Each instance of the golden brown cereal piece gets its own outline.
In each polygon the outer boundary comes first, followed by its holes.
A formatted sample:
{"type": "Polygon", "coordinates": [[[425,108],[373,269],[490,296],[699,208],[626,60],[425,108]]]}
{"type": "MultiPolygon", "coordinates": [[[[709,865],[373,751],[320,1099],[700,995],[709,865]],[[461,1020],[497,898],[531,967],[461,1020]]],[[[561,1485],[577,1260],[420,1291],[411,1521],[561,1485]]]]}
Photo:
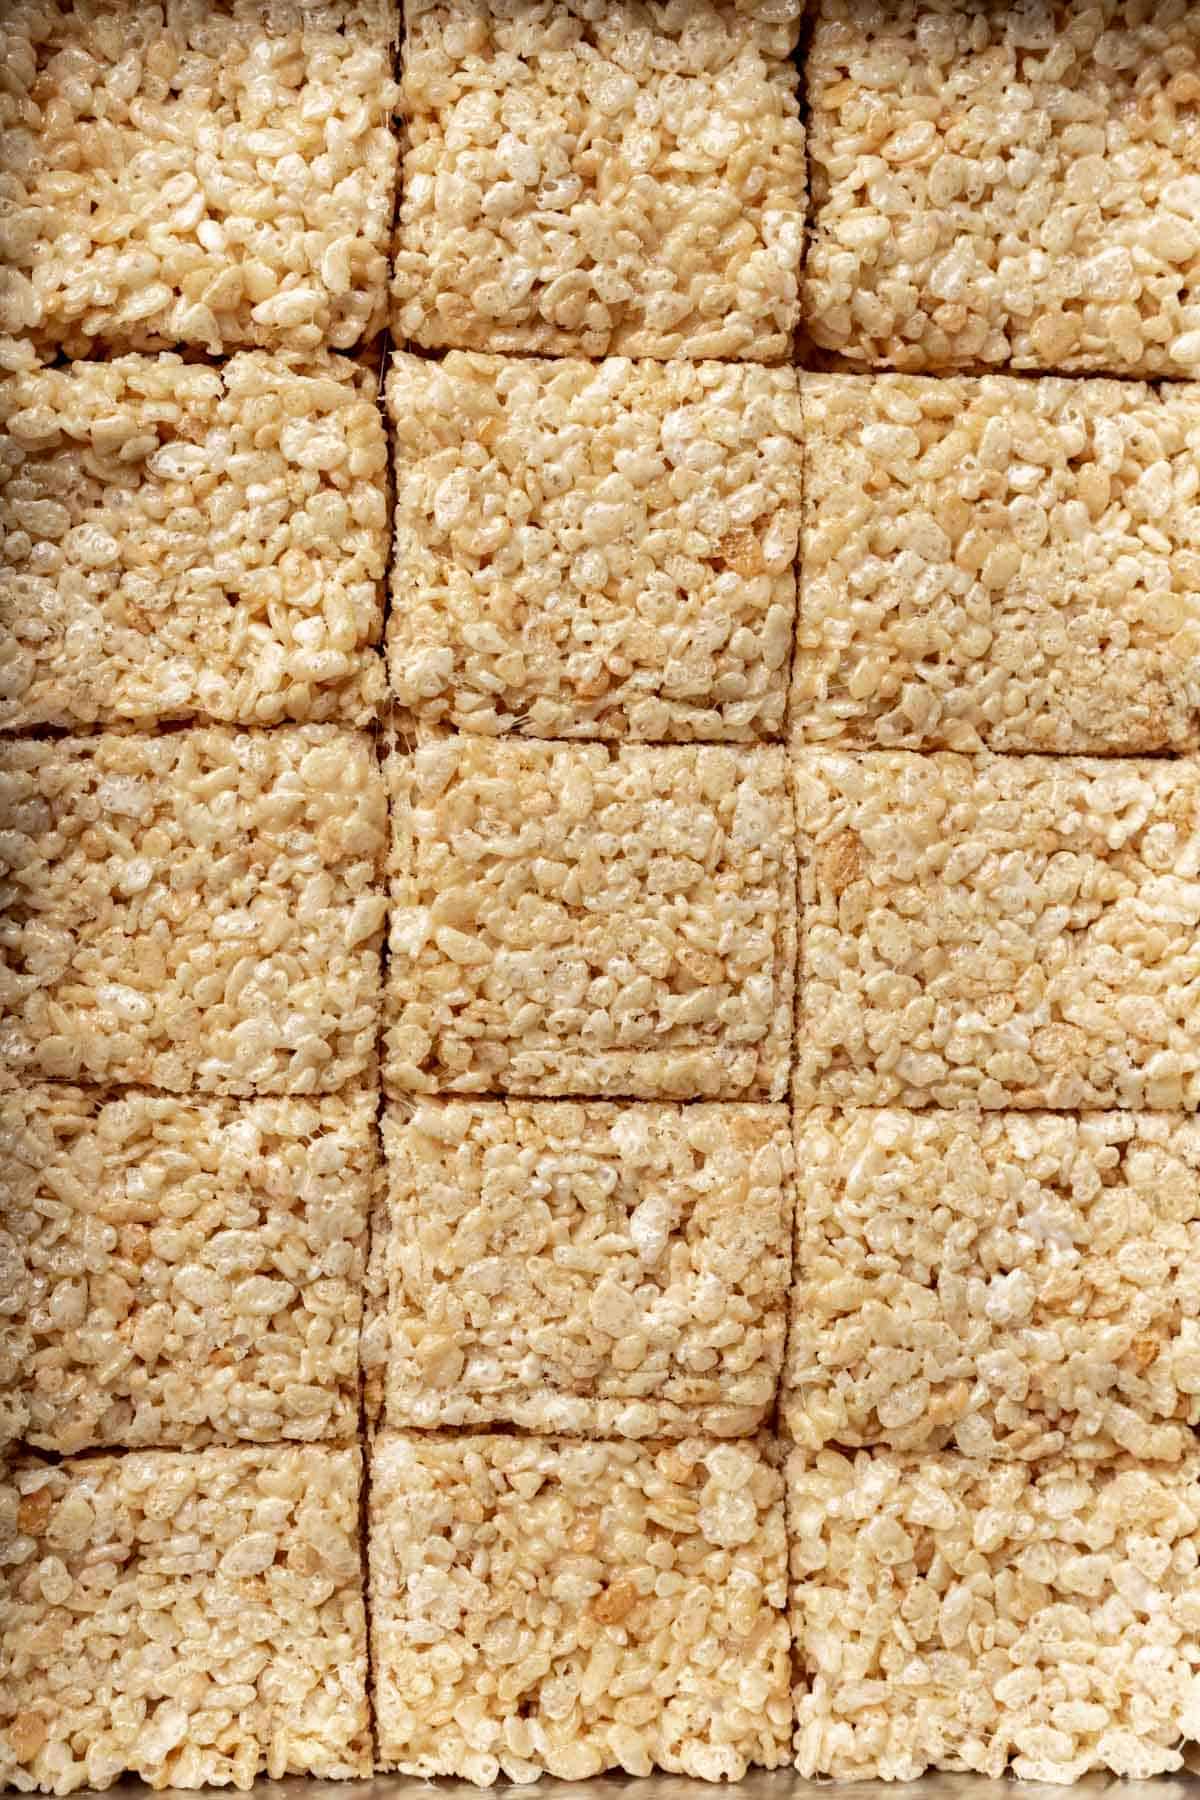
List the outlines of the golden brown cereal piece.
{"type": "Polygon", "coordinates": [[[486,735],[525,730],[534,736],[750,741],[781,732],[795,612],[801,469],[799,395],[795,370],[715,363],[548,360],[451,353],[442,361],[398,354],[390,363],[388,398],[396,445],[396,538],[388,644],[392,690],[413,715],[486,735]]]}
{"type": "Polygon", "coordinates": [[[770,1418],[782,1354],[790,1257],[792,1148],[786,1107],[738,1104],[681,1106],[566,1102],[428,1101],[415,1111],[390,1107],[382,1123],[389,1187],[372,1234],[372,1318],[364,1334],[364,1354],[372,1403],[388,1426],[433,1427],[509,1421],[529,1430],[592,1436],[747,1436],[770,1418]]]}
{"type": "Polygon", "coordinates": [[[456,0],[408,0],[401,104],[408,130],[392,291],[394,332],[423,346],[559,354],[785,360],[791,349],[802,247],[806,173],[794,64],[802,0],[687,0],[621,0],[600,8],[580,0],[480,0],[466,9],[456,0]]]}
{"type": "Polygon", "coordinates": [[[315,1100],[195,1101],[135,1092],[111,1098],[60,1083],[0,1095],[0,1210],[25,1279],[24,1313],[33,1341],[20,1367],[19,1398],[29,1411],[23,1437],[38,1447],[66,1453],[94,1446],[197,1446],[210,1442],[351,1439],[358,1427],[358,1354],[368,1214],[376,1176],[375,1101],[371,1091],[315,1100]]]}
{"type": "Polygon", "coordinates": [[[814,206],[803,290],[803,328],[814,344],[863,364],[918,371],[1006,364],[1018,368],[1176,377],[1200,372],[1200,300],[1195,273],[1200,245],[1200,202],[1194,136],[1200,68],[1200,13],[1182,0],[1156,6],[1128,0],[969,0],[818,0],[806,72],[814,206]]]}
{"type": "Polygon", "coordinates": [[[798,1718],[796,1766],[804,1776],[909,1781],[934,1768],[1068,1785],[1094,1769],[1138,1779],[1182,1767],[1181,1739],[1197,1736],[1200,1663],[1195,1630],[1200,1539],[1200,1455],[1175,1468],[1124,1464],[1102,1471],[1068,1459],[990,1466],[948,1453],[909,1457],[883,1451],[848,1456],[830,1450],[813,1457],[796,1450],[786,1464],[798,1718]]]}
{"type": "Polygon", "coordinates": [[[7,727],[160,721],[196,717],[253,725],[292,720],[368,723],[382,696],[382,584],[387,552],[387,449],[373,372],[343,357],[244,352],[217,368],[168,354],[83,363],[0,379],[0,576],[6,592],[0,626],[0,725],[7,727]]]}
{"type": "Polygon", "coordinates": [[[978,1458],[1036,1460],[1064,1451],[1089,1463],[1130,1453],[1145,1461],[1177,1461],[1193,1452],[1200,1415],[1200,1121],[1158,1113],[1016,1114],[815,1109],[796,1116],[798,1191],[795,1283],[792,1290],[783,1414],[789,1436],[806,1448],[881,1444],[910,1453],[948,1446],[978,1458]]]}
{"type": "Polygon", "coordinates": [[[799,622],[791,701],[792,732],[797,742],[865,747],[1124,754],[1195,749],[1200,738],[1200,550],[1194,523],[1200,426],[1200,389],[1188,383],[1156,390],[1128,382],[1053,378],[812,375],[801,378],[807,457],[799,622]]]}
{"type": "Polygon", "coordinates": [[[4,1612],[5,1680],[0,1685],[0,1784],[61,1795],[83,1788],[104,1789],[129,1772],[156,1788],[230,1784],[247,1789],[259,1772],[357,1779],[371,1773],[364,1606],[360,1588],[359,1505],[360,1451],[308,1445],[78,1457],[53,1465],[29,1462],[0,1477],[0,1547],[6,1566],[4,1612]]]}
{"type": "Polygon", "coordinates": [[[1200,1102],[1200,770],[1194,761],[804,751],[794,757],[801,865],[802,971],[796,1096],[798,1104],[937,1106],[1004,1108],[1195,1110],[1200,1102]]]}
{"type": "Polygon", "coordinates": [[[560,745],[459,737],[431,742],[391,757],[392,843],[385,1079],[391,1093],[472,1092],[648,1098],[781,1098],[786,1087],[794,962],[793,826],[783,753],[768,749],[560,745]]]}
{"type": "Polygon", "coordinates": [[[105,735],[77,739],[7,740],[0,749],[0,1063],[13,1076],[145,1084],[177,1091],[303,1095],[334,1091],[374,1066],[385,900],[376,885],[386,837],[386,796],[369,737],[332,727],[303,725],[263,733],[191,728],[159,736],[105,735]]]}
{"type": "Polygon", "coordinates": [[[578,1780],[612,1768],[645,1775],[658,1768],[708,1779],[740,1778],[751,1764],[777,1768],[787,1760],[791,1715],[782,1476],[759,1443],[574,1443],[538,1438],[383,1434],[372,1452],[369,1539],[372,1655],[380,1765],[416,1775],[454,1774],[484,1785],[551,1775],[578,1780]]]}
{"type": "MultiPolygon", "coordinates": [[[[6,151],[0,185],[5,217],[0,243],[0,331],[31,342],[39,353],[87,357],[95,348],[152,349],[187,344],[217,355],[243,345],[304,350],[352,347],[383,323],[398,151],[389,118],[397,96],[391,66],[399,19],[390,0],[178,0],[166,8],[137,0],[11,0],[0,22],[0,58],[8,74],[0,109],[6,151]]],[[[29,354],[18,343],[8,353],[23,365],[29,354]]]]}

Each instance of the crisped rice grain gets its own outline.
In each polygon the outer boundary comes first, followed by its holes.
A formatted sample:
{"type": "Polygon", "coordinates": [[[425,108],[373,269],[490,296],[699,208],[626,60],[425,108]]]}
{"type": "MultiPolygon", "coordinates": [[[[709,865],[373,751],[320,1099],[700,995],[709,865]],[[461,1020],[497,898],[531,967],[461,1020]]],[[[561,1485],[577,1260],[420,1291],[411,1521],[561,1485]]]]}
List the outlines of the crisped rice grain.
{"type": "Polygon", "coordinates": [[[385,900],[377,885],[386,837],[386,796],[369,737],[327,726],[298,726],[263,733],[191,728],[156,737],[123,735],[0,742],[0,1065],[19,1077],[138,1083],[174,1090],[241,1094],[330,1092],[370,1070],[374,1060],[385,900]]]}
{"type": "Polygon", "coordinates": [[[93,1446],[194,1446],[216,1441],[347,1440],[358,1426],[358,1358],[367,1226],[376,1169],[374,1093],[320,1099],[193,1102],[131,1091],[115,1099],[61,1083],[0,1095],[0,1211],[22,1263],[32,1347],[20,1374],[29,1443],[64,1454],[93,1446]]]}
{"type": "Polygon", "coordinates": [[[289,1446],[80,1457],[53,1466],[29,1462],[0,1481],[0,1615],[7,1670],[0,1686],[0,1785],[63,1795],[83,1787],[103,1789],[130,1771],[156,1788],[231,1784],[248,1789],[259,1772],[357,1779],[371,1770],[358,1521],[361,1462],[359,1450],[289,1446]]]}
{"type": "Polygon", "coordinates": [[[389,1195],[372,1235],[372,1285],[378,1316],[365,1330],[364,1354],[376,1406],[388,1426],[430,1427],[508,1421],[535,1431],[601,1436],[744,1436],[759,1428],[772,1408],[782,1354],[790,1254],[792,1153],[787,1109],[781,1106],[674,1106],[555,1102],[438,1102],[384,1116],[389,1195]]]}
{"type": "Polygon", "coordinates": [[[990,1466],[946,1453],[919,1458],[862,1451],[852,1459],[828,1450],[811,1460],[797,1450],[787,1465],[793,1625],[798,1667],[797,1768],[809,1778],[913,1780],[930,1768],[955,1769],[1066,1784],[1097,1768],[1138,1779],[1182,1766],[1180,1738],[1200,1735],[1200,1453],[1176,1469],[1140,1467],[1128,1460],[1117,1470],[1098,1471],[1069,1460],[990,1466]]]}
{"type": "Polygon", "coordinates": [[[392,361],[387,393],[396,439],[396,538],[388,648],[393,691],[414,715],[491,735],[514,729],[543,737],[750,740],[781,731],[794,620],[801,470],[799,389],[794,371],[711,363],[541,361],[452,353],[442,362],[402,355],[392,361]]]}
{"type": "Polygon", "coordinates": [[[130,722],[142,725],[197,715],[251,725],[290,719],[367,723],[384,693],[382,660],[369,648],[380,639],[387,542],[386,440],[371,371],[345,358],[243,352],[216,369],[168,354],[83,363],[0,380],[0,574],[6,589],[0,628],[0,727],[130,722]]]}
{"type": "Polygon", "coordinates": [[[800,615],[791,707],[794,734],[804,741],[893,748],[1122,753],[1188,750],[1200,743],[1200,535],[1196,523],[1200,390],[1189,384],[1163,390],[1108,380],[885,376],[804,376],[801,389],[808,451],[800,615]]]}
{"type": "Polygon", "coordinates": [[[393,284],[395,333],[427,347],[665,357],[786,359],[796,318],[806,178],[795,69],[789,59],[797,39],[802,0],[652,0],[405,0],[406,38],[402,98],[408,133],[393,284]]]}
{"type": "Polygon", "coordinates": [[[215,354],[243,345],[304,350],[351,347],[383,324],[398,152],[389,119],[397,94],[390,69],[398,18],[388,0],[8,0],[0,25],[2,167],[0,171],[0,331],[30,339],[39,352],[86,356],[99,345],[133,350],[193,344],[215,354]]]}
{"type": "Polygon", "coordinates": [[[819,1109],[796,1117],[796,1151],[801,1177],[783,1412],[790,1437],[803,1446],[883,1444],[911,1452],[950,1445],[979,1458],[1043,1458],[1063,1450],[1091,1461],[1130,1453],[1146,1460],[1176,1461],[1192,1452],[1200,1419],[1200,1122],[1159,1113],[1003,1114],[819,1109]]]}
{"type": "Polygon", "coordinates": [[[453,1773],[478,1783],[531,1780],[543,1772],[573,1780],[614,1768],[645,1776],[655,1767],[709,1779],[740,1778],[752,1763],[776,1767],[787,1761],[791,1721],[782,1476],[756,1443],[592,1443],[482,1436],[436,1438],[388,1434],[376,1443],[371,1466],[369,1541],[372,1651],[380,1764],[423,1776],[453,1773]]]}
{"type": "Polygon", "coordinates": [[[968,1105],[1075,1110],[1114,1107],[1196,1110],[1200,1101],[1200,767],[1193,761],[805,752],[795,758],[800,837],[803,975],[796,1097],[800,1105],[968,1105]]]}
{"type": "Polygon", "coordinates": [[[773,749],[560,745],[464,736],[433,742],[389,760],[393,804],[385,1078],[392,1092],[492,1092],[670,1098],[783,1098],[788,1064],[795,951],[793,822],[783,753],[773,749]]]}
{"type": "Polygon", "coordinates": [[[813,217],[802,299],[803,326],[813,343],[862,363],[914,371],[1003,364],[1024,368],[1174,376],[1200,373],[1200,176],[1196,174],[1195,110],[1200,94],[1200,10],[1186,0],[1027,0],[819,0],[807,65],[813,217]]]}

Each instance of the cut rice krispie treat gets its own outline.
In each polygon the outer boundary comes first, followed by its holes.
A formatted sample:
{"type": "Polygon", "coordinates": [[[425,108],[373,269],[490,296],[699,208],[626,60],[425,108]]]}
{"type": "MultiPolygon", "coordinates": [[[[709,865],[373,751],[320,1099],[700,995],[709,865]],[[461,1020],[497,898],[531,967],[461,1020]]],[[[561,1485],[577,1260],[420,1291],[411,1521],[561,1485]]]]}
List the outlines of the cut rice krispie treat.
{"type": "Polygon", "coordinates": [[[63,1083],[0,1094],[0,1209],[23,1267],[32,1346],[20,1376],[28,1442],[60,1453],[98,1446],[200,1445],[214,1440],[353,1439],[358,1427],[358,1358],[367,1226],[376,1173],[375,1093],[307,1100],[195,1103],[135,1092],[111,1099],[63,1083]]]}
{"type": "Polygon", "coordinates": [[[793,1632],[798,1673],[797,1767],[806,1778],[913,1780],[932,1768],[1048,1782],[1070,1784],[1092,1769],[1141,1778],[1182,1767],[1181,1739],[1200,1736],[1200,1455],[1175,1468],[1141,1468],[1128,1459],[1116,1470],[1099,1471],[1064,1457],[1039,1465],[986,1465],[947,1453],[912,1458],[885,1452],[808,1456],[796,1450],[786,1464],[793,1632]]]}
{"type": "Polygon", "coordinates": [[[796,1104],[1017,1107],[1077,1110],[1117,1107],[1194,1110],[1200,1106],[1200,767],[1193,761],[809,752],[795,758],[801,861],[802,971],[796,1104]]]}
{"type": "Polygon", "coordinates": [[[795,611],[801,470],[799,394],[794,370],[702,363],[545,361],[452,353],[443,362],[403,355],[392,360],[387,399],[396,434],[396,539],[388,645],[392,688],[403,704],[420,717],[491,735],[514,729],[545,737],[748,740],[780,732],[795,611]]]}
{"type": "Polygon", "coordinates": [[[783,1412],[789,1436],[803,1446],[884,1444],[911,1452],[951,1444],[973,1457],[1034,1459],[1064,1450],[1091,1461],[1130,1452],[1144,1460],[1177,1461],[1194,1449],[1200,1417],[1200,1122],[1160,1113],[1002,1114],[857,1110],[845,1113],[822,1108],[796,1116],[796,1161],[801,1173],[783,1412]]]}
{"type": "Polygon", "coordinates": [[[140,350],[187,343],[215,354],[247,344],[305,350],[352,347],[383,324],[398,153],[389,118],[398,94],[391,75],[398,20],[391,0],[177,0],[168,5],[129,0],[9,0],[0,19],[0,59],[6,72],[0,115],[5,152],[0,179],[0,331],[31,340],[38,352],[86,356],[98,345],[140,350]]]}
{"type": "Polygon", "coordinates": [[[809,742],[962,750],[1128,753],[1189,750],[1200,741],[1200,533],[1197,518],[1200,389],[1188,383],[1162,393],[1127,381],[884,375],[804,377],[802,392],[808,455],[799,626],[792,695],[793,733],[809,742]]]}
{"type": "Polygon", "coordinates": [[[687,1440],[677,1444],[579,1443],[500,1436],[427,1437],[387,1434],[376,1442],[371,1461],[369,1541],[372,1663],[380,1765],[420,1776],[455,1775],[480,1783],[532,1780],[542,1772],[576,1781],[613,1768],[644,1776],[656,1768],[710,1779],[741,1778],[751,1765],[779,1766],[787,1761],[791,1715],[783,1479],[762,1446],[687,1440]]]}
{"type": "Polygon", "coordinates": [[[1195,106],[1200,97],[1200,11],[1185,0],[1029,0],[819,0],[806,68],[814,212],[803,287],[803,329],[815,345],[862,363],[914,370],[1006,364],[1020,368],[1173,376],[1200,373],[1200,185],[1195,140],[1195,106]]]}
{"type": "Polygon", "coordinates": [[[368,736],[325,726],[300,726],[265,733],[193,728],[157,736],[118,735],[0,742],[0,1064],[9,1074],[231,1094],[331,1092],[373,1068],[385,899],[377,884],[386,837],[386,795],[368,736]]]}
{"type": "Polygon", "coordinates": [[[744,1436],[762,1424],[772,1408],[782,1355],[790,1258],[792,1152],[787,1109],[781,1106],[675,1106],[556,1102],[427,1102],[413,1115],[393,1107],[383,1121],[389,1188],[372,1234],[372,1305],[379,1310],[363,1336],[371,1405],[389,1426],[431,1427],[508,1421],[530,1430],[602,1436],[744,1436]]]}
{"type": "Polygon", "coordinates": [[[0,1612],[7,1669],[0,1690],[0,1785],[63,1795],[83,1787],[106,1788],[128,1771],[156,1788],[231,1784],[247,1789],[258,1772],[358,1779],[371,1773],[372,1757],[366,1687],[366,1639],[359,1545],[360,1452],[318,1445],[76,1457],[56,1465],[28,1462],[0,1481],[0,1561],[6,1569],[0,1612]]]}
{"type": "Polygon", "coordinates": [[[387,547],[387,446],[373,372],[343,357],[245,352],[216,369],[167,354],[77,364],[0,380],[0,576],[6,587],[0,630],[0,727],[157,721],[198,716],[249,724],[271,724],[286,719],[368,723],[384,691],[382,660],[369,648],[380,636],[387,547]]]}
{"type": "Polygon", "coordinates": [[[785,360],[796,318],[807,179],[794,64],[801,0],[613,0],[405,0],[406,37],[402,100],[407,132],[393,288],[393,331],[424,346],[545,353],[785,360]]]}
{"type": "Polygon", "coordinates": [[[30,1327],[30,1296],[26,1259],[4,1209],[0,1208],[0,1464],[13,1443],[25,1434],[28,1424],[28,1405],[25,1373],[31,1360],[33,1339],[30,1327]]]}
{"type": "Polygon", "coordinates": [[[476,1092],[649,1098],[782,1099],[787,1082],[795,954],[793,818],[783,752],[769,749],[562,745],[455,737],[390,758],[392,848],[385,1078],[391,1093],[476,1092]]]}

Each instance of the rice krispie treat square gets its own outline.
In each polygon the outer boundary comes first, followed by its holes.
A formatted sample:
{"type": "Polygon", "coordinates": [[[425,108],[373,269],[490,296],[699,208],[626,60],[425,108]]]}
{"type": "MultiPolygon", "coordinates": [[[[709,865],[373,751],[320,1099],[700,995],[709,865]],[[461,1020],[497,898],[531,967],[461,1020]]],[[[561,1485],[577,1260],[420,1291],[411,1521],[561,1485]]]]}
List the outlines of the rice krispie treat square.
{"type": "Polygon", "coordinates": [[[749,740],[780,733],[795,613],[801,475],[800,404],[795,370],[708,363],[541,361],[453,352],[443,361],[401,355],[392,360],[387,394],[396,442],[396,539],[388,645],[392,691],[418,717],[492,735],[513,729],[544,737],[749,740]]]}
{"type": "Polygon", "coordinates": [[[1184,0],[1028,0],[818,0],[806,68],[813,212],[802,297],[802,329],[815,345],[861,363],[913,371],[1005,364],[1019,368],[1158,376],[1200,374],[1200,186],[1195,141],[1195,107],[1200,95],[1200,12],[1184,0]]]}
{"type": "Polygon", "coordinates": [[[1068,1459],[991,1466],[947,1453],[911,1458],[888,1452],[807,1455],[795,1450],[786,1465],[798,1719],[796,1767],[807,1778],[912,1780],[935,1768],[1067,1785],[1094,1769],[1139,1779],[1182,1767],[1181,1739],[1200,1737],[1200,1454],[1175,1468],[1140,1467],[1128,1458],[1117,1470],[1098,1470],[1068,1459]]]}
{"type": "Polygon", "coordinates": [[[370,1407],[388,1426],[433,1427],[508,1421],[528,1430],[606,1437],[744,1436],[758,1429],[772,1409],[783,1351],[792,1212],[790,1125],[783,1106],[429,1101],[415,1112],[391,1107],[382,1121],[389,1184],[372,1233],[371,1320],[363,1334],[370,1407]]]}
{"type": "Polygon", "coordinates": [[[1200,434],[1200,389],[1189,383],[1159,391],[1129,382],[1053,378],[812,375],[801,378],[808,456],[798,636],[790,704],[797,739],[891,748],[1119,753],[1189,750],[1200,742],[1200,535],[1195,496],[1200,434]]]}
{"type": "Polygon", "coordinates": [[[143,1084],[178,1091],[253,1095],[330,1093],[374,1068],[385,897],[377,885],[387,834],[386,792],[369,737],[328,726],[298,726],[267,732],[191,728],[155,736],[104,734],[88,738],[20,739],[0,743],[0,1065],[10,1076],[143,1084]]]}
{"type": "Polygon", "coordinates": [[[381,328],[386,310],[387,262],[399,153],[389,122],[398,92],[391,75],[398,20],[392,0],[178,0],[151,6],[136,0],[10,0],[0,20],[0,59],[6,71],[0,118],[6,153],[0,179],[0,331],[29,340],[42,355],[87,356],[96,348],[152,349],[191,344],[216,355],[245,344],[312,351],[323,344],[345,350],[381,328]]]}
{"type": "Polygon", "coordinates": [[[60,1083],[0,1094],[0,1209],[22,1265],[32,1346],[20,1374],[28,1443],[65,1454],[92,1446],[193,1446],[215,1441],[348,1440],[358,1429],[358,1360],[367,1228],[377,1170],[374,1091],[326,1099],[193,1102],[131,1091],[113,1099],[60,1083]]]}
{"type": "Polygon", "coordinates": [[[502,351],[782,361],[788,357],[796,315],[807,183],[795,65],[801,0],[613,0],[405,0],[406,41],[401,100],[407,131],[393,287],[393,330],[423,346],[502,351]]]}
{"type": "Polygon", "coordinates": [[[0,1785],[62,1795],[84,1787],[102,1790],[130,1772],[156,1788],[231,1784],[247,1789],[259,1772],[347,1779],[367,1776],[372,1768],[359,1536],[360,1453],[357,1448],[278,1446],[181,1452],[161,1449],[20,1465],[0,1481],[0,1557],[6,1577],[0,1608],[7,1671],[0,1687],[0,1785]]]}
{"type": "Polygon", "coordinates": [[[1200,1106],[1200,768],[1196,761],[812,752],[795,756],[801,866],[802,968],[796,1104],[973,1106],[1086,1110],[1119,1107],[1193,1111],[1200,1106]]]}
{"type": "Polygon", "coordinates": [[[790,1438],[808,1448],[881,1444],[912,1452],[949,1445],[978,1458],[1033,1460],[1065,1450],[1078,1458],[1178,1461],[1194,1450],[1200,1417],[1200,1121],[1162,1113],[990,1114],[818,1109],[796,1118],[796,1160],[800,1178],[783,1415],[790,1438]]]}
{"type": "Polygon", "coordinates": [[[368,723],[384,693],[383,663],[372,648],[382,633],[382,584],[387,558],[387,446],[373,372],[343,357],[243,352],[216,369],[168,354],[71,365],[0,380],[0,576],[6,593],[0,632],[0,728],[158,721],[198,716],[253,725],[292,719],[368,723]]]}
{"type": "Polygon", "coordinates": [[[391,1094],[469,1092],[647,1098],[782,1099],[787,1085],[795,956],[794,829],[784,755],[780,750],[539,744],[461,737],[431,742],[389,760],[392,835],[385,1080],[391,1094]]]}
{"type": "Polygon", "coordinates": [[[782,1474],[759,1443],[573,1443],[505,1436],[430,1437],[387,1434],[372,1449],[369,1497],[370,1628],[379,1765],[424,1777],[453,1774],[484,1785],[548,1774],[576,1781],[612,1768],[643,1776],[658,1768],[708,1779],[741,1778],[751,1765],[784,1765],[792,1723],[782,1474]]]}

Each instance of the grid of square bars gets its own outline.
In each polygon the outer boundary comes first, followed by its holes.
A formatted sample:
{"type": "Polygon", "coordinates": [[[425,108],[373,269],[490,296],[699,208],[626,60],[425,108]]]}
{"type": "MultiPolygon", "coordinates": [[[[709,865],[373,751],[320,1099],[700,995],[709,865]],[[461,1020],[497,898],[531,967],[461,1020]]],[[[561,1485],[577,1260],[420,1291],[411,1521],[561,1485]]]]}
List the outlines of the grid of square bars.
{"type": "Polygon", "coordinates": [[[1054,1780],[1172,1770],[1200,1726],[1200,865],[1200,299],[1190,289],[1200,237],[1200,22],[1185,1],[814,0],[800,56],[801,0],[405,0],[403,29],[388,0],[188,0],[170,8],[17,0],[0,23],[0,902],[0,1616],[10,1669],[0,1697],[0,1785],[65,1793],[133,1773],[172,1786],[387,1768],[487,1782],[663,1768],[715,1780],[793,1761],[805,1775],[914,1777],[930,1766],[1054,1780]]]}

